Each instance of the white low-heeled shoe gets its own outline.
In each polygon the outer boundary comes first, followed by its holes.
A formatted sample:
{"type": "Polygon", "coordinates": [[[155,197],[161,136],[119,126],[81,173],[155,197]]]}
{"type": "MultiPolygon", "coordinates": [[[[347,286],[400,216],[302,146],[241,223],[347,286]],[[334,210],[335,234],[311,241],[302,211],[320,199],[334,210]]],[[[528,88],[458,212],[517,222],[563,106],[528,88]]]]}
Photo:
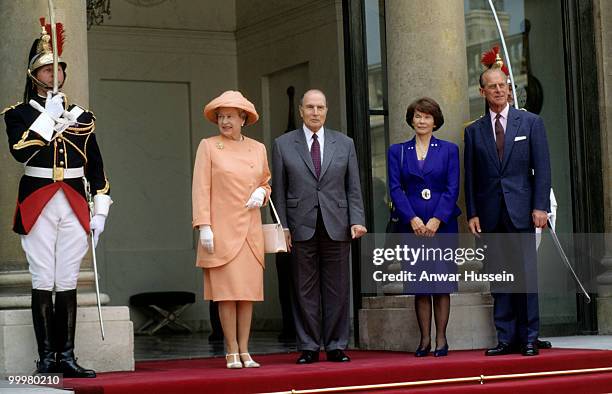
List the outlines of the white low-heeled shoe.
{"type": "Polygon", "coordinates": [[[239,355],[238,353],[233,353],[229,354],[226,354],[226,367],[229,369],[238,369],[243,368],[243,366],[240,360],[239,355]]]}
{"type": "Polygon", "coordinates": [[[240,357],[245,368],[259,368],[260,364],[254,361],[250,355],[249,353],[240,353],[240,357]]]}

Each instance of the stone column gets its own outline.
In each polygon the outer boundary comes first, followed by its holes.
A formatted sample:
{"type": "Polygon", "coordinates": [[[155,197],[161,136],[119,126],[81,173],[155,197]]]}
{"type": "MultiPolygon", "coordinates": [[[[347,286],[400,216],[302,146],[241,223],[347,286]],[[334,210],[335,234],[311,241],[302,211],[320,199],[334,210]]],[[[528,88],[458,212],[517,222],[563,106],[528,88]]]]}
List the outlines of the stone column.
{"type": "MultiPolygon", "coordinates": [[[[464,2],[460,0],[416,0],[412,1],[394,0],[387,0],[385,13],[386,19],[388,91],[389,115],[389,134],[390,143],[397,143],[413,138],[414,130],[405,122],[405,115],[408,105],[416,99],[425,96],[431,97],[439,103],[444,114],[445,122],[441,129],[435,132],[436,137],[455,142],[463,151],[463,130],[465,124],[469,119],[468,72],[466,53],[464,2]]],[[[459,194],[459,204],[464,212],[464,192],[459,194]]],[[[465,220],[460,220],[460,226],[466,231],[465,220]]],[[[469,291],[481,291],[483,286],[469,291]]],[[[461,166],[461,179],[463,179],[463,166],[461,166]]]]}
{"type": "MultiPolygon", "coordinates": [[[[425,96],[435,99],[441,106],[446,123],[435,135],[440,138],[454,142],[463,150],[463,126],[469,119],[468,76],[465,34],[464,0],[387,0],[385,3],[390,143],[397,143],[412,138],[414,131],[405,122],[406,107],[415,99],[425,96]]],[[[367,349],[379,349],[413,351],[418,343],[418,328],[411,296],[366,297],[360,312],[360,347],[367,349]]],[[[492,300],[485,286],[472,286],[468,289],[460,282],[460,293],[451,295],[451,315],[448,330],[448,339],[454,349],[470,349],[487,347],[495,343],[495,332],[492,320],[492,300]]],[[[461,191],[459,205],[464,211],[463,195],[461,191]]],[[[461,222],[465,230],[465,220],[463,215],[461,222]]]]}
{"type": "MultiPolygon", "coordinates": [[[[3,70],[0,74],[0,107],[10,106],[22,100],[27,68],[28,54],[34,39],[39,37],[40,30],[39,19],[42,15],[48,19],[49,12],[46,0],[24,0],[22,1],[0,1],[0,14],[4,17],[0,29],[0,53],[3,70]]],[[[12,222],[19,180],[23,172],[22,166],[11,157],[7,144],[7,140],[4,135],[0,140],[0,161],[3,167],[4,182],[0,186],[0,308],[29,307],[29,291],[31,284],[24,253],[21,248],[18,235],[12,232],[12,222]]],[[[66,41],[62,58],[68,63],[67,78],[64,88],[70,102],[75,102],[87,108],[89,100],[86,13],[85,1],[55,0],[57,22],[62,22],[66,29],[66,41]]],[[[93,277],[90,269],[86,268],[81,274],[81,281],[91,284],[93,277]]],[[[92,303],[91,295],[82,294],[86,297],[80,297],[81,302],[85,299],[92,303]]]]}
{"type": "Polygon", "coordinates": [[[405,122],[406,107],[414,100],[425,95],[436,100],[442,108],[446,124],[436,133],[437,137],[455,142],[461,146],[464,123],[469,120],[468,87],[464,13],[464,2],[460,0],[387,0],[385,14],[386,20],[388,91],[390,143],[396,143],[411,138],[414,132],[405,122]]]}

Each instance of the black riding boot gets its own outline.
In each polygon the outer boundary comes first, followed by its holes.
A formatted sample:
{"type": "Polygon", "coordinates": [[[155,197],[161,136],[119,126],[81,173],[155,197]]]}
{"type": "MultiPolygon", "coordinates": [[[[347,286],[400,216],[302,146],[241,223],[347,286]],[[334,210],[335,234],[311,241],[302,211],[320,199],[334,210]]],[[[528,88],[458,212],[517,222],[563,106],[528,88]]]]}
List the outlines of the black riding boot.
{"type": "Polygon", "coordinates": [[[95,371],[83,368],[77,364],[74,354],[74,347],[76,324],[77,298],[76,289],[67,291],[56,292],[55,309],[56,330],[57,342],[57,368],[59,373],[63,373],[64,377],[87,378],[97,377],[95,371]]]}
{"type": "Polygon", "coordinates": [[[32,299],[31,306],[33,323],[37,344],[39,359],[36,364],[38,373],[56,373],[56,365],[54,345],[54,316],[52,295],[52,291],[32,289],[32,299]]]}

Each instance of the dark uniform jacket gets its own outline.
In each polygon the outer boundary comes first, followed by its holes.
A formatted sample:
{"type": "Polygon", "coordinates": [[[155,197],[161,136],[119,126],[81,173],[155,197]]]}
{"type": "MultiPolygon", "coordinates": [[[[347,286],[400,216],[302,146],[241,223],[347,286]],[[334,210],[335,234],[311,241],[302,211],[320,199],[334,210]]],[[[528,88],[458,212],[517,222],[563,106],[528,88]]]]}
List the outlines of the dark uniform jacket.
{"type": "MultiPolygon", "coordinates": [[[[46,204],[61,187],[85,231],[89,232],[89,210],[86,199],[85,188],[82,178],[61,179],[62,169],[84,167],[85,176],[89,182],[92,194],[109,194],[110,188],[103,169],[103,162],[95,134],[95,118],[93,113],[85,110],[77,119],[77,124],[65,130],[61,136],[50,142],[45,141],[40,135],[28,129],[41,113],[26,103],[20,103],[1,112],[4,114],[10,152],[16,160],[29,166],[54,169],[55,179],[40,178],[24,175],[20,181],[13,230],[20,234],[28,234],[46,204]]],[[[44,108],[45,98],[35,98],[44,108]]],[[[69,111],[76,106],[74,104],[68,107],[69,111]]]]}

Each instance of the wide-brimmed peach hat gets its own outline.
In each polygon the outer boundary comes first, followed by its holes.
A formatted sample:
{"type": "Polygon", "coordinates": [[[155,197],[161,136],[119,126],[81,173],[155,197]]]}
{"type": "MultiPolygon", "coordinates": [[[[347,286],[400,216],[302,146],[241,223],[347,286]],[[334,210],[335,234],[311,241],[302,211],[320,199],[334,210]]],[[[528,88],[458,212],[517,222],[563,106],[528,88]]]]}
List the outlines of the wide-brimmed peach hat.
{"type": "Polygon", "coordinates": [[[223,107],[230,108],[237,108],[244,111],[248,114],[245,125],[250,125],[256,123],[259,118],[259,116],[253,104],[248,100],[238,91],[232,91],[230,90],[223,93],[208,103],[204,108],[204,116],[212,123],[217,124],[217,119],[216,110],[223,107]]]}

